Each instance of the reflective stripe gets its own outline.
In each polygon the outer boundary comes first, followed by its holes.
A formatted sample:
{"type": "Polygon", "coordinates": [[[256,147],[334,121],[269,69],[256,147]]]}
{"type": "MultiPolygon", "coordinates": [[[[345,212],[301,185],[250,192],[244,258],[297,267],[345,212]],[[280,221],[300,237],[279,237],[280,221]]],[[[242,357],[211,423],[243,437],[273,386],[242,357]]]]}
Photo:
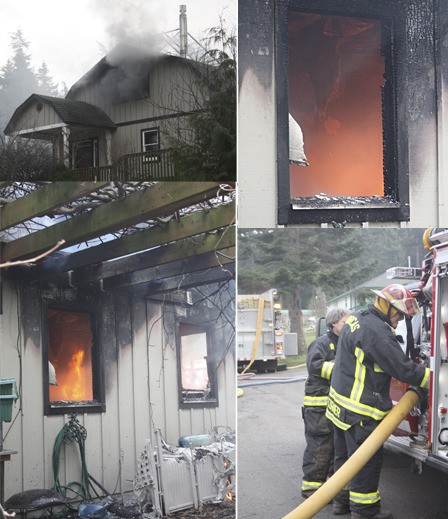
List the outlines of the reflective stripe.
{"type": "Polygon", "coordinates": [[[363,493],[354,492],[350,491],[350,500],[355,503],[358,504],[367,505],[376,503],[380,501],[381,500],[380,493],[379,491],[374,492],[365,494],[363,493]]]}
{"type": "Polygon", "coordinates": [[[319,488],[323,485],[323,482],[317,482],[302,480],[302,491],[313,490],[315,490],[319,488]]]}
{"type": "Polygon", "coordinates": [[[329,346],[331,350],[334,350],[335,348],[335,346],[333,342],[332,343],[331,341],[329,346]]]}
{"type": "Polygon", "coordinates": [[[327,379],[328,381],[331,377],[332,372],[334,367],[334,360],[333,362],[327,361],[325,361],[322,366],[321,371],[321,377],[327,379]]]}
{"type": "Polygon", "coordinates": [[[383,411],[376,408],[354,401],[351,399],[341,395],[335,391],[333,387],[330,387],[330,391],[329,396],[336,402],[342,406],[346,409],[355,413],[370,417],[376,420],[382,420],[391,410],[383,411]]]}
{"type": "Polygon", "coordinates": [[[329,411],[328,406],[326,412],[326,417],[336,426],[344,431],[349,429],[351,426],[348,424],[346,424],[338,419],[334,414],[329,411]]]}
{"type": "Polygon", "coordinates": [[[356,347],[354,352],[356,359],[356,364],[354,382],[350,396],[350,399],[356,402],[360,401],[364,388],[364,384],[366,369],[363,364],[364,356],[364,352],[360,348],[356,347]]]}
{"type": "Polygon", "coordinates": [[[328,397],[326,396],[311,396],[305,395],[304,398],[304,403],[303,401],[304,406],[319,406],[326,407],[328,401],[328,397]]]}
{"type": "Polygon", "coordinates": [[[425,368],[425,374],[423,378],[421,384],[420,382],[420,387],[424,388],[428,386],[429,382],[430,370],[429,368],[425,368]]]}
{"type": "Polygon", "coordinates": [[[377,372],[381,373],[385,373],[385,371],[381,369],[381,367],[376,363],[374,363],[374,371],[377,372]]]}

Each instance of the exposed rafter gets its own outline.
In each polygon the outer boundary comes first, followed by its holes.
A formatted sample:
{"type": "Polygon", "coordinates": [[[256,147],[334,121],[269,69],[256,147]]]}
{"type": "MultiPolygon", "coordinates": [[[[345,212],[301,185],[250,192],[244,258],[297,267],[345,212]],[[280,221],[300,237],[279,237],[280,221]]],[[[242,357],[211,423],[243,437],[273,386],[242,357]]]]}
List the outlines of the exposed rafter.
{"type": "MultiPolygon", "coordinates": [[[[130,194],[121,200],[102,205],[93,210],[48,227],[44,229],[3,244],[1,256],[2,261],[25,258],[45,250],[52,246],[61,239],[65,240],[68,247],[145,221],[150,219],[167,215],[179,210],[186,206],[204,201],[216,195],[220,184],[210,182],[196,183],[169,182],[155,184],[142,190],[130,194]]],[[[9,204],[14,207],[16,201],[9,204]]]]}

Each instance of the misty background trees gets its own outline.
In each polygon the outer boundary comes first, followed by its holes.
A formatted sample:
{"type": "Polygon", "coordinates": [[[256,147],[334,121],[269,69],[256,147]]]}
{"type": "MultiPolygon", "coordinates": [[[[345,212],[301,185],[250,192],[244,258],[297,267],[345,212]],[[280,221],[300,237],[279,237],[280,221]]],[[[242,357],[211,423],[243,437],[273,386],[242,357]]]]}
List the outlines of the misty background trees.
{"type": "Polygon", "coordinates": [[[47,142],[27,139],[7,139],[3,131],[14,112],[31,94],[36,93],[58,97],[64,97],[67,89],[65,84],[55,84],[45,62],[37,66],[33,65],[29,49],[30,45],[20,29],[11,35],[11,56],[0,69],[0,178],[5,180],[19,178],[23,180],[49,176],[53,168],[52,148],[47,142]]]}
{"type": "Polygon", "coordinates": [[[389,268],[396,266],[408,266],[408,259],[412,267],[420,267],[426,252],[422,243],[423,229],[307,229],[289,228],[272,230],[248,229],[240,229],[238,237],[238,293],[243,294],[254,294],[261,293],[270,288],[276,288],[282,298],[284,308],[288,309],[291,322],[291,331],[298,333],[299,351],[305,353],[306,347],[302,322],[302,309],[309,308],[316,309],[321,316],[328,300],[353,288],[364,281],[383,273],[389,268]]]}
{"type": "Polygon", "coordinates": [[[67,89],[65,84],[55,84],[52,78],[45,62],[37,66],[32,63],[32,57],[30,51],[30,42],[28,42],[19,27],[11,36],[10,49],[11,47],[11,54],[6,63],[0,69],[0,125],[2,132],[17,107],[25,101],[30,95],[34,93],[59,97],[65,97],[67,89]]]}

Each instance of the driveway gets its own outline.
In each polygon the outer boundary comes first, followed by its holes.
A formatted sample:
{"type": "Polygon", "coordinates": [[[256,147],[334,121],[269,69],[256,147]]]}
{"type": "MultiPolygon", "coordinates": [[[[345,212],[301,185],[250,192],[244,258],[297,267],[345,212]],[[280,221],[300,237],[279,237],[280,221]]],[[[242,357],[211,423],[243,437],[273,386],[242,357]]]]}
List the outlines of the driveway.
{"type": "MultiPolygon", "coordinates": [[[[300,495],[302,455],[305,447],[303,422],[301,415],[306,369],[302,367],[275,374],[254,376],[250,381],[240,381],[239,385],[262,382],[264,384],[243,388],[244,394],[238,400],[238,496],[237,501],[238,519],[280,519],[299,505],[303,500],[300,495]]],[[[448,476],[424,465],[422,475],[411,472],[412,458],[386,451],[380,485],[383,507],[393,511],[395,519],[448,519],[448,476]]],[[[334,518],[330,504],[314,516],[320,519],[334,518]]]]}

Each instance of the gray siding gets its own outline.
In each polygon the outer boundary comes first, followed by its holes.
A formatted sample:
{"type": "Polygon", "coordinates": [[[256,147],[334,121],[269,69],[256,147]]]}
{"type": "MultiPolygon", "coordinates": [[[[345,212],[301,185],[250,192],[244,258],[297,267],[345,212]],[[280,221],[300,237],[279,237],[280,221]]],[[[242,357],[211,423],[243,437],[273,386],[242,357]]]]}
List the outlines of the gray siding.
{"type": "MultiPolygon", "coordinates": [[[[153,438],[153,428],[160,428],[167,442],[177,444],[179,436],[206,433],[214,426],[235,426],[235,366],[233,352],[227,353],[218,370],[219,408],[179,410],[178,402],[177,361],[172,317],[176,310],[162,307],[161,303],[147,300],[102,294],[95,297],[97,308],[101,309],[100,332],[105,383],[106,412],[78,414],[78,419],[87,430],[86,450],[88,470],[108,491],[131,491],[137,455],[143,450],[145,438],[153,438]]],[[[3,314],[0,318],[0,378],[15,378],[21,385],[21,396],[13,411],[14,422],[4,424],[4,448],[18,451],[6,465],[5,497],[30,488],[51,488],[54,483],[52,467],[52,452],[55,438],[67,420],[67,416],[44,416],[41,311],[42,293],[37,289],[17,286],[9,279],[3,281],[3,314]]],[[[80,461],[77,446],[64,446],[59,477],[61,482],[80,481],[80,461]]],[[[73,300],[76,295],[72,289],[62,290],[50,286],[43,295],[47,298],[73,300]]],[[[229,339],[223,334],[217,342],[229,339]]]]}

